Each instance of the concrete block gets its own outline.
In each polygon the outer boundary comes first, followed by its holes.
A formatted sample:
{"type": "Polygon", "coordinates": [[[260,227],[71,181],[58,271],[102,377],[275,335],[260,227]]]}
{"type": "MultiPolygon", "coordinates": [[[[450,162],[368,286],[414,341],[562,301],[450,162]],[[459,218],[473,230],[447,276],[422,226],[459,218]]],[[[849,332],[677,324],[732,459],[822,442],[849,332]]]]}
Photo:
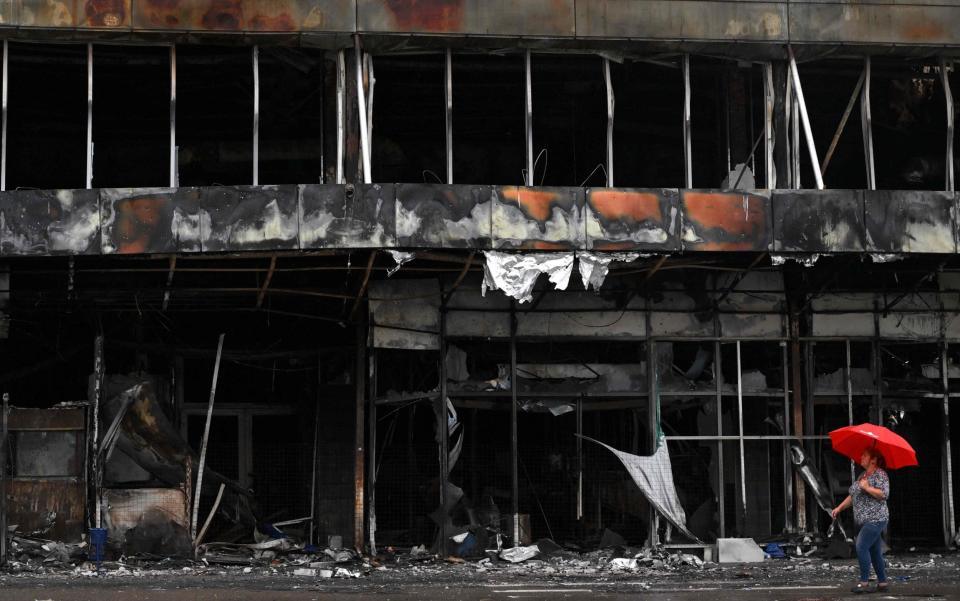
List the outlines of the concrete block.
{"type": "Polygon", "coordinates": [[[743,563],[762,562],[764,559],[764,554],[762,550],[755,542],[752,538],[722,538],[717,541],[719,563],[743,563]]]}

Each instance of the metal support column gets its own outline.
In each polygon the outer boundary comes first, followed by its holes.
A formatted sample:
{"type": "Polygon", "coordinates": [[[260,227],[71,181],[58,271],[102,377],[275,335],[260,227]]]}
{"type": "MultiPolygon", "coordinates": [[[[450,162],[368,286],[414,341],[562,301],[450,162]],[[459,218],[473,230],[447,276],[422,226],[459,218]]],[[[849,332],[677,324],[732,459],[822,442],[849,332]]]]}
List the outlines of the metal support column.
{"type": "Polygon", "coordinates": [[[179,185],[178,178],[178,155],[176,137],[176,111],[177,89],[177,69],[176,46],[172,45],[169,53],[170,73],[169,121],[169,187],[174,188],[179,185]]]}
{"type": "Polygon", "coordinates": [[[520,546],[519,499],[518,456],[519,452],[518,445],[518,397],[517,368],[517,351],[516,334],[517,328],[516,301],[511,301],[510,358],[511,413],[511,476],[513,532],[512,537],[514,547],[520,546]]]}
{"type": "Polygon", "coordinates": [[[363,318],[358,321],[355,330],[355,356],[354,377],[355,399],[354,466],[354,499],[353,542],[354,548],[358,550],[362,548],[364,539],[365,487],[365,471],[366,457],[365,434],[365,421],[367,365],[366,357],[367,345],[367,320],[363,318]]]}
{"type": "Polygon", "coordinates": [[[583,509],[583,442],[582,438],[583,434],[583,406],[584,398],[582,393],[577,399],[576,414],[576,433],[577,472],[577,489],[576,518],[578,522],[582,519],[584,514],[583,509]]]}
{"type": "Polygon", "coordinates": [[[8,111],[9,54],[9,41],[4,38],[3,43],[2,68],[2,90],[0,90],[0,191],[6,191],[7,151],[8,111]]]}
{"type": "Polygon", "coordinates": [[[371,348],[368,360],[369,365],[368,408],[368,438],[369,442],[367,450],[368,475],[366,486],[368,493],[367,518],[368,536],[368,551],[371,556],[377,555],[376,542],[376,483],[378,474],[377,467],[378,463],[377,452],[377,411],[375,399],[378,393],[378,363],[377,348],[371,348]]]}
{"type": "Polygon", "coordinates": [[[9,393],[3,393],[2,398],[2,406],[0,406],[0,566],[5,566],[7,558],[7,525],[6,482],[6,471],[8,440],[8,425],[7,421],[9,402],[9,393]]]}
{"type": "Polygon", "coordinates": [[[955,125],[954,103],[951,86],[949,79],[949,70],[952,70],[952,62],[948,63],[945,58],[940,58],[940,69],[946,104],[946,114],[947,134],[945,180],[946,191],[951,192],[955,191],[954,137],[955,125]]]}
{"type": "Polygon", "coordinates": [[[361,146],[361,155],[363,174],[363,180],[366,185],[372,183],[370,149],[370,145],[367,118],[366,98],[365,97],[363,75],[363,64],[362,53],[359,34],[354,34],[355,67],[357,83],[357,90],[358,112],[360,130],[361,146]]]}
{"type": "Polygon", "coordinates": [[[682,58],[682,71],[684,90],[683,121],[684,181],[684,188],[693,189],[692,144],[691,105],[690,57],[687,53],[682,58]]]}
{"type": "Polygon", "coordinates": [[[252,182],[254,186],[259,185],[259,116],[260,94],[259,65],[259,46],[254,45],[252,49],[253,89],[253,117],[252,164],[252,182]]]}
{"type": "Polygon", "coordinates": [[[603,58],[603,69],[606,92],[607,120],[606,143],[606,168],[607,174],[606,183],[607,187],[614,187],[614,149],[613,144],[615,109],[615,98],[610,69],[610,62],[608,58],[603,58]]]}
{"type": "Polygon", "coordinates": [[[527,49],[524,55],[525,91],[525,146],[526,172],[525,185],[530,186],[534,186],[534,174],[533,137],[533,115],[531,51],[527,49]]]}
{"type": "Polygon", "coordinates": [[[876,190],[876,183],[875,164],[872,129],[871,94],[872,66],[871,58],[867,56],[864,60],[864,82],[861,94],[861,121],[867,184],[868,190],[876,190]]]}
{"type": "Polygon", "coordinates": [[[93,45],[89,43],[87,45],[87,117],[86,140],[86,156],[85,189],[92,189],[93,167],[93,158],[94,148],[92,135],[93,121],[93,45]]]}
{"type": "Polygon", "coordinates": [[[957,533],[954,505],[951,438],[950,433],[950,412],[948,348],[948,343],[944,339],[941,344],[941,378],[943,389],[943,411],[941,431],[942,451],[942,475],[941,482],[943,498],[944,538],[945,546],[949,548],[952,544],[957,533]]]}
{"type": "Polygon", "coordinates": [[[103,378],[105,371],[103,346],[104,342],[103,335],[99,335],[95,338],[94,353],[94,384],[90,415],[92,434],[91,440],[87,442],[90,446],[90,465],[89,486],[92,486],[95,498],[94,502],[95,512],[93,519],[93,525],[96,529],[101,527],[101,503],[99,487],[99,472],[100,468],[98,459],[99,443],[99,434],[98,430],[99,420],[99,411],[102,392],[103,378]]]}
{"type": "Polygon", "coordinates": [[[440,497],[440,536],[438,548],[438,553],[443,557],[447,556],[448,541],[447,524],[447,492],[449,477],[449,422],[447,400],[448,393],[446,359],[447,350],[446,337],[446,323],[447,319],[446,300],[444,298],[440,310],[439,363],[439,377],[440,393],[438,401],[437,428],[439,443],[440,497]]]}
{"type": "Polygon", "coordinates": [[[741,341],[737,339],[736,344],[737,368],[737,390],[738,412],[738,430],[740,461],[741,508],[744,520],[746,520],[747,510],[746,487],[745,458],[745,447],[743,427],[743,406],[742,383],[741,348],[741,341]]]}
{"type": "Polygon", "coordinates": [[[453,166],[453,97],[452,52],[450,48],[447,48],[445,54],[445,112],[446,118],[445,122],[446,146],[446,178],[447,184],[451,185],[454,183],[453,166]]]}
{"type": "MultiPolygon", "coordinates": [[[[788,315],[789,320],[791,373],[792,397],[792,432],[787,433],[797,437],[804,435],[803,424],[803,404],[802,387],[803,373],[801,361],[802,348],[799,338],[799,327],[800,313],[795,310],[796,304],[791,302],[792,306],[788,315]]],[[[805,485],[798,473],[794,472],[794,479],[796,528],[801,532],[805,532],[807,528],[806,511],[806,494],[805,485]]]]}
{"type": "Polygon", "coordinates": [[[790,66],[798,106],[802,123],[808,151],[816,182],[816,186],[818,190],[824,189],[824,185],[819,161],[816,150],[809,117],[804,98],[796,61],[791,47],[788,47],[790,66]]]}
{"type": "MultiPolygon", "coordinates": [[[[851,353],[851,343],[848,338],[845,342],[845,373],[847,400],[848,426],[853,424],[853,399],[851,353]]],[[[855,466],[851,461],[850,468],[851,483],[855,482],[855,466]]]]}
{"type": "Polygon", "coordinates": [[[337,52],[336,93],[336,107],[337,129],[336,154],[336,183],[341,185],[345,183],[344,162],[345,130],[346,78],[346,62],[345,53],[342,49],[337,52]]]}
{"type": "Polygon", "coordinates": [[[776,169],[774,161],[774,149],[775,145],[774,130],[775,93],[773,79],[773,67],[771,63],[764,63],[763,67],[764,87],[764,134],[765,180],[765,184],[768,189],[775,189],[777,184],[776,177],[776,169]]]}
{"type": "MultiPolygon", "coordinates": [[[[795,530],[792,511],[793,505],[793,495],[792,462],[790,454],[790,445],[788,441],[784,441],[782,445],[783,457],[784,514],[785,520],[785,530],[790,533],[795,530]]],[[[786,342],[781,340],[782,360],[783,406],[783,422],[781,426],[784,435],[790,436],[790,397],[789,374],[789,356],[786,342]]]]}
{"type": "MultiPolygon", "coordinates": [[[[720,538],[726,537],[725,492],[725,482],[724,449],[723,440],[717,440],[717,450],[718,470],[717,489],[720,538]]],[[[714,343],[714,377],[716,401],[716,424],[718,437],[723,435],[722,401],[723,381],[721,355],[721,343],[717,339],[714,343]]]]}

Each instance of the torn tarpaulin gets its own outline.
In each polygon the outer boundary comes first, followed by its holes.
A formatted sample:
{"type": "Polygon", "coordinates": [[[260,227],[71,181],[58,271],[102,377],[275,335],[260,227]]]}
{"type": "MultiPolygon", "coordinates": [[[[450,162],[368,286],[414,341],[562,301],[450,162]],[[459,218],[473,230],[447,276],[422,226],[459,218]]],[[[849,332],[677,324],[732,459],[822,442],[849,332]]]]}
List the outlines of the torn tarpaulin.
{"type": "Polygon", "coordinates": [[[657,450],[652,456],[645,457],[625,453],[589,437],[580,436],[585,440],[594,442],[608,449],[619,458],[632,478],[651,505],[686,536],[696,542],[700,542],[698,538],[687,529],[685,512],[678,499],[674,482],[669,453],[665,439],[661,437],[658,441],[657,450]]]}
{"type": "Polygon", "coordinates": [[[794,261],[806,267],[813,267],[821,257],[827,255],[816,254],[794,254],[786,255],[772,254],[770,255],[771,263],[776,266],[782,266],[789,260],[794,261]]]}
{"type": "Polygon", "coordinates": [[[579,263],[578,267],[583,281],[584,288],[589,290],[591,286],[596,290],[600,289],[609,271],[610,264],[614,261],[631,262],[639,258],[642,254],[633,252],[605,253],[597,253],[583,251],[575,253],[579,263]]]}
{"type": "Polygon", "coordinates": [[[546,274],[557,290],[566,290],[573,269],[574,253],[534,253],[514,254],[495,251],[484,251],[485,257],[484,277],[481,291],[484,296],[488,289],[498,289],[522,303],[531,301],[533,289],[540,274],[546,274]]]}

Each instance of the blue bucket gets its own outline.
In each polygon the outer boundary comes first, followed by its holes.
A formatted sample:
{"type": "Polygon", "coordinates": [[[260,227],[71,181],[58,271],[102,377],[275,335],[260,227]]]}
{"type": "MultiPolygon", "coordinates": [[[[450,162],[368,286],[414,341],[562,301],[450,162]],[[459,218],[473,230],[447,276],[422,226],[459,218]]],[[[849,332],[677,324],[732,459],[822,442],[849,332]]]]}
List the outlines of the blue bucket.
{"type": "Polygon", "coordinates": [[[89,528],[90,540],[90,547],[88,555],[88,559],[99,564],[104,558],[104,553],[107,540],[107,529],[103,528],[89,528]]]}

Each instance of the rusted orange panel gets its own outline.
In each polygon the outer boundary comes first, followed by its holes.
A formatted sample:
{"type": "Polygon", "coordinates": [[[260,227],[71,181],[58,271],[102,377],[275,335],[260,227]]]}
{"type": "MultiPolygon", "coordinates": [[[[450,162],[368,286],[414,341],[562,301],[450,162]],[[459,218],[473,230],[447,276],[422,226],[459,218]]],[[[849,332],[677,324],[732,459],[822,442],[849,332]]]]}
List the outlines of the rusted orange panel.
{"type": "Polygon", "coordinates": [[[591,208],[604,218],[614,220],[628,218],[638,222],[647,220],[658,221],[662,219],[662,214],[660,206],[660,198],[657,194],[650,192],[637,192],[617,190],[598,190],[591,192],[590,197],[591,208]]]}
{"type": "Polygon", "coordinates": [[[83,12],[79,15],[81,19],[79,25],[92,28],[128,28],[132,25],[131,10],[131,0],[83,0],[83,12]]]}
{"type": "Polygon", "coordinates": [[[683,219],[683,244],[685,249],[708,251],[735,251],[768,250],[772,232],[772,223],[769,198],[758,194],[702,191],[683,191],[681,195],[683,219]]]}
{"type": "Polygon", "coordinates": [[[172,200],[169,196],[159,194],[139,196],[118,201],[115,206],[115,220],[112,225],[113,229],[113,237],[119,254],[139,254],[153,250],[158,225],[164,217],[172,212],[172,200]]]}
{"type": "Polygon", "coordinates": [[[139,29],[213,31],[259,31],[282,32],[305,31],[353,31],[356,20],[353,0],[133,0],[134,26],[139,29]]]}
{"type": "Polygon", "coordinates": [[[492,218],[493,244],[495,248],[511,249],[564,250],[585,248],[586,236],[584,212],[585,196],[582,188],[528,188],[512,186],[499,187],[493,199],[492,218]]]}
{"type": "Polygon", "coordinates": [[[526,188],[508,187],[503,190],[503,196],[505,200],[517,203],[520,208],[531,217],[539,221],[544,221],[549,219],[553,206],[558,202],[559,196],[557,192],[545,190],[538,190],[526,188]]]}
{"type": "Polygon", "coordinates": [[[57,479],[53,480],[33,479],[11,479],[6,482],[8,524],[17,524],[19,533],[42,531],[41,538],[68,542],[79,541],[84,528],[85,514],[85,488],[84,481],[79,479],[57,479]],[[50,530],[43,532],[50,525],[50,530]]]}
{"type": "Polygon", "coordinates": [[[516,35],[571,36],[575,34],[575,16],[573,0],[440,0],[357,0],[358,27],[359,31],[390,33],[435,33],[489,35],[516,35]]]}

